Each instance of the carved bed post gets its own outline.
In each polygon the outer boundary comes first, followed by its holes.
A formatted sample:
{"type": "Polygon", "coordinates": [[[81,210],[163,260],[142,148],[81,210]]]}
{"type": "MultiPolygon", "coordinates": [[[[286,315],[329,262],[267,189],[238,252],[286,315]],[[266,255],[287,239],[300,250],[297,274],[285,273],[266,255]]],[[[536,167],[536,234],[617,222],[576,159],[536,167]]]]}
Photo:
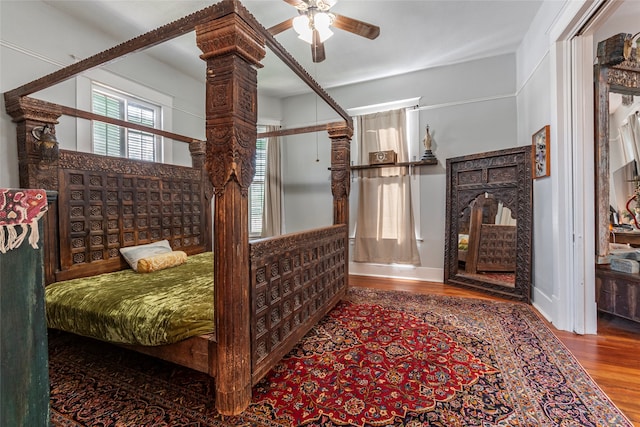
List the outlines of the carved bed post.
{"type": "Polygon", "coordinates": [[[211,200],[213,196],[213,188],[206,169],[206,142],[202,141],[194,141],[189,144],[189,149],[192,160],[192,167],[201,170],[202,176],[202,196],[205,201],[203,204],[205,210],[206,230],[210,231],[207,236],[204,237],[205,241],[204,240],[205,251],[212,251],[212,232],[213,228],[211,210],[211,200]]]}
{"type": "Polygon", "coordinates": [[[221,414],[234,415],[244,410],[251,401],[251,365],[250,312],[251,306],[249,286],[250,281],[248,211],[248,189],[254,177],[257,130],[257,68],[265,54],[264,41],[235,11],[211,22],[196,27],[196,41],[207,63],[206,88],[206,134],[207,140],[206,165],[215,193],[214,235],[214,270],[217,352],[217,366],[211,368],[216,372],[216,407],[221,414]]]}
{"type": "Polygon", "coordinates": [[[5,97],[5,107],[7,112],[16,124],[19,168],[19,184],[21,188],[38,189],[46,189],[49,207],[43,219],[44,271],[46,284],[54,281],[55,273],[59,266],[59,252],[57,227],[58,221],[58,180],[59,146],[57,142],[45,141],[36,139],[36,135],[44,131],[44,126],[48,127],[47,131],[55,136],[55,125],[62,114],[60,106],[36,99],[25,96],[21,97],[5,97]]]}
{"type": "Polygon", "coordinates": [[[328,127],[328,133],[331,140],[331,187],[333,196],[334,214],[334,225],[343,224],[347,226],[347,235],[344,242],[345,252],[345,279],[348,287],[349,244],[348,236],[349,218],[349,204],[350,182],[351,175],[350,166],[350,144],[353,133],[353,129],[347,126],[328,127]]]}
{"type": "Polygon", "coordinates": [[[347,126],[329,127],[328,130],[329,136],[331,140],[331,187],[334,200],[334,225],[343,224],[349,225],[349,204],[350,182],[350,142],[353,130],[347,126]]]}
{"type": "Polygon", "coordinates": [[[45,125],[49,127],[48,131],[55,136],[55,127],[61,114],[60,106],[36,99],[27,97],[6,98],[6,111],[17,125],[18,156],[20,173],[20,188],[43,188],[47,190],[58,190],[58,144],[50,145],[43,143],[34,136],[34,129],[42,130],[45,125]]]}
{"type": "Polygon", "coordinates": [[[192,161],[192,167],[197,169],[201,169],[206,171],[205,165],[206,155],[206,143],[202,141],[194,141],[189,144],[189,150],[191,155],[192,161]]]}

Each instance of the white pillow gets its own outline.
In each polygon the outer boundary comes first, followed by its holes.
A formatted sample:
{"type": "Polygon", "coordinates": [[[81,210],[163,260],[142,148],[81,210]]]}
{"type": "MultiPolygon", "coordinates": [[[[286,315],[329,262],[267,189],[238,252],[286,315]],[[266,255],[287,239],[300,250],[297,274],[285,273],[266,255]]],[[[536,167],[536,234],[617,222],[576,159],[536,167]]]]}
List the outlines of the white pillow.
{"type": "Polygon", "coordinates": [[[118,249],[131,268],[137,272],[138,262],[140,259],[164,253],[172,252],[172,249],[167,239],[160,241],[148,244],[133,246],[118,249]]]}

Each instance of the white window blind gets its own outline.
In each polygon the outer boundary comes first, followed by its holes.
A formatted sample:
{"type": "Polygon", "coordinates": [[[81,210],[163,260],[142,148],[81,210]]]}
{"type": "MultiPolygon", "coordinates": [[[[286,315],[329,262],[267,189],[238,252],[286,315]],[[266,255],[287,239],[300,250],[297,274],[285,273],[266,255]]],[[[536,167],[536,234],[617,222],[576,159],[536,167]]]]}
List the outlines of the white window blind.
{"type": "MultiPolygon", "coordinates": [[[[155,161],[160,161],[159,151],[160,143],[160,138],[150,133],[97,121],[93,121],[93,149],[94,153],[103,155],[125,157],[138,160],[155,161]]],[[[146,103],[131,96],[106,89],[95,85],[92,91],[92,109],[94,113],[108,117],[156,128],[158,125],[161,107],[146,103]]]]}
{"type": "MultiPolygon", "coordinates": [[[[119,126],[94,121],[93,126],[93,133],[94,153],[111,156],[125,156],[122,150],[123,146],[122,142],[124,139],[124,129],[119,126]]],[[[92,108],[94,113],[113,118],[124,119],[124,104],[119,99],[94,91],[92,108]]]]}
{"type": "MultiPolygon", "coordinates": [[[[249,232],[251,236],[259,236],[262,232],[262,220],[264,205],[266,158],[267,138],[259,138],[256,142],[256,169],[254,179],[249,189],[249,232]]],[[[258,134],[265,131],[265,127],[258,127],[258,134]]]]}

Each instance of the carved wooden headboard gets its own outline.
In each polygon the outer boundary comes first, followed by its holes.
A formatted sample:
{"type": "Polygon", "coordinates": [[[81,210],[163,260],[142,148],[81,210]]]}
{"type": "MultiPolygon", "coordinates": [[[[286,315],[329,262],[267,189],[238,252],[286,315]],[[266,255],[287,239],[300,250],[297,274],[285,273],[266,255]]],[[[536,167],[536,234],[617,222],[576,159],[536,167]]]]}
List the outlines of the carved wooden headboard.
{"type": "Polygon", "coordinates": [[[55,223],[47,225],[47,246],[52,249],[52,240],[60,262],[51,269],[49,282],[119,270],[127,266],[119,252],[119,248],[167,239],[174,250],[182,250],[190,254],[202,252],[211,248],[210,217],[210,202],[204,190],[202,169],[101,156],[85,153],[61,150],[58,165],[58,196],[55,223]]]}

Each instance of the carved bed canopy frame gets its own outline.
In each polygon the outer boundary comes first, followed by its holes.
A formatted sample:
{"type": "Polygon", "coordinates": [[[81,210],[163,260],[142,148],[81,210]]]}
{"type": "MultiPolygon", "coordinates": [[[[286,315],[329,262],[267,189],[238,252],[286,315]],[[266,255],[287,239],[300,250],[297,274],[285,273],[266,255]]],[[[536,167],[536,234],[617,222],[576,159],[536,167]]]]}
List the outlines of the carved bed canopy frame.
{"type": "MultiPolygon", "coordinates": [[[[131,124],[33,98],[28,96],[84,72],[195,30],[197,44],[206,63],[206,142],[142,126],[137,129],[188,143],[195,171],[179,167],[171,168],[165,185],[189,188],[193,199],[216,197],[212,226],[216,232],[212,243],[210,227],[197,236],[179,236],[185,249],[196,251],[214,249],[216,343],[205,344],[204,352],[210,355],[203,368],[216,378],[216,405],[221,414],[238,414],[250,403],[252,385],[301,338],[302,331],[292,332],[283,328],[265,333],[257,322],[256,309],[271,313],[271,322],[282,319],[287,306],[279,301],[286,291],[284,284],[276,302],[283,311],[263,307],[267,289],[260,281],[270,278],[281,265],[284,270],[300,267],[295,260],[300,259],[303,263],[322,262],[331,277],[322,278],[323,283],[313,284],[313,291],[321,294],[303,320],[304,325],[317,321],[330,303],[335,304],[346,291],[348,284],[348,245],[347,234],[349,215],[350,140],[353,130],[351,118],[312,78],[250,13],[236,0],[224,0],[213,5],[5,93],[6,110],[16,124],[21,188],[46,188],[56,192],[64,184],[59,180],[84,181],[81,173],[59,171],[61,160],[73,166],[75,153],[42,146],[33,135],[32,129],[47,126],[55,135],[55,126],[62,115],[92,120],[96,119],[126,127],[131,124]],[[311,231],[311,238],[323,245],[311,250],[310,259],[303,253],[289,265],[271,255],[273,246],[282,251],[293,251],[302,233],[249,244],[247,192],[254,176],[257,129],[257,70],[267,47],[284,62],[345,121],[301,129],[285,130],[282,134],[302,133],[326,129],[331,140],[331,188],[333,196],[333,228],[311,231]],[[279,340],[287,342],[267,355],[261,351],[279,340]],[[333,259],[322,256],[330,250],[339,250],[333,259]],[[334,270],[336,257],[341,258],[340,271],[334,270]],[[335,275],[344,285],[334,285],[335,275]]],[[[51,241],[58,238],[50,235],[50,240],[45,239],[45,272],[48,282],[88,274],[81,266],[62,266],[57,263],[59,248],[51,241]]],[[[116,167],[125,170],[133,167],[131,161],[122,158],[103,166],[99,156],[88,155],[93,170],[116,167]]],[[[105,266],[91,269],[93,274],[121,268],[117,261],[94,264],[105,266]]],[[[193,217],[210,223],[209,204],[203,203],[204,210],[193,217]]],[[[49,209],[48,224],[57,224],[57,209],[49,209]]],[[[98,180],[96,184],[108,186],[108,182],[98,180]]]]}

